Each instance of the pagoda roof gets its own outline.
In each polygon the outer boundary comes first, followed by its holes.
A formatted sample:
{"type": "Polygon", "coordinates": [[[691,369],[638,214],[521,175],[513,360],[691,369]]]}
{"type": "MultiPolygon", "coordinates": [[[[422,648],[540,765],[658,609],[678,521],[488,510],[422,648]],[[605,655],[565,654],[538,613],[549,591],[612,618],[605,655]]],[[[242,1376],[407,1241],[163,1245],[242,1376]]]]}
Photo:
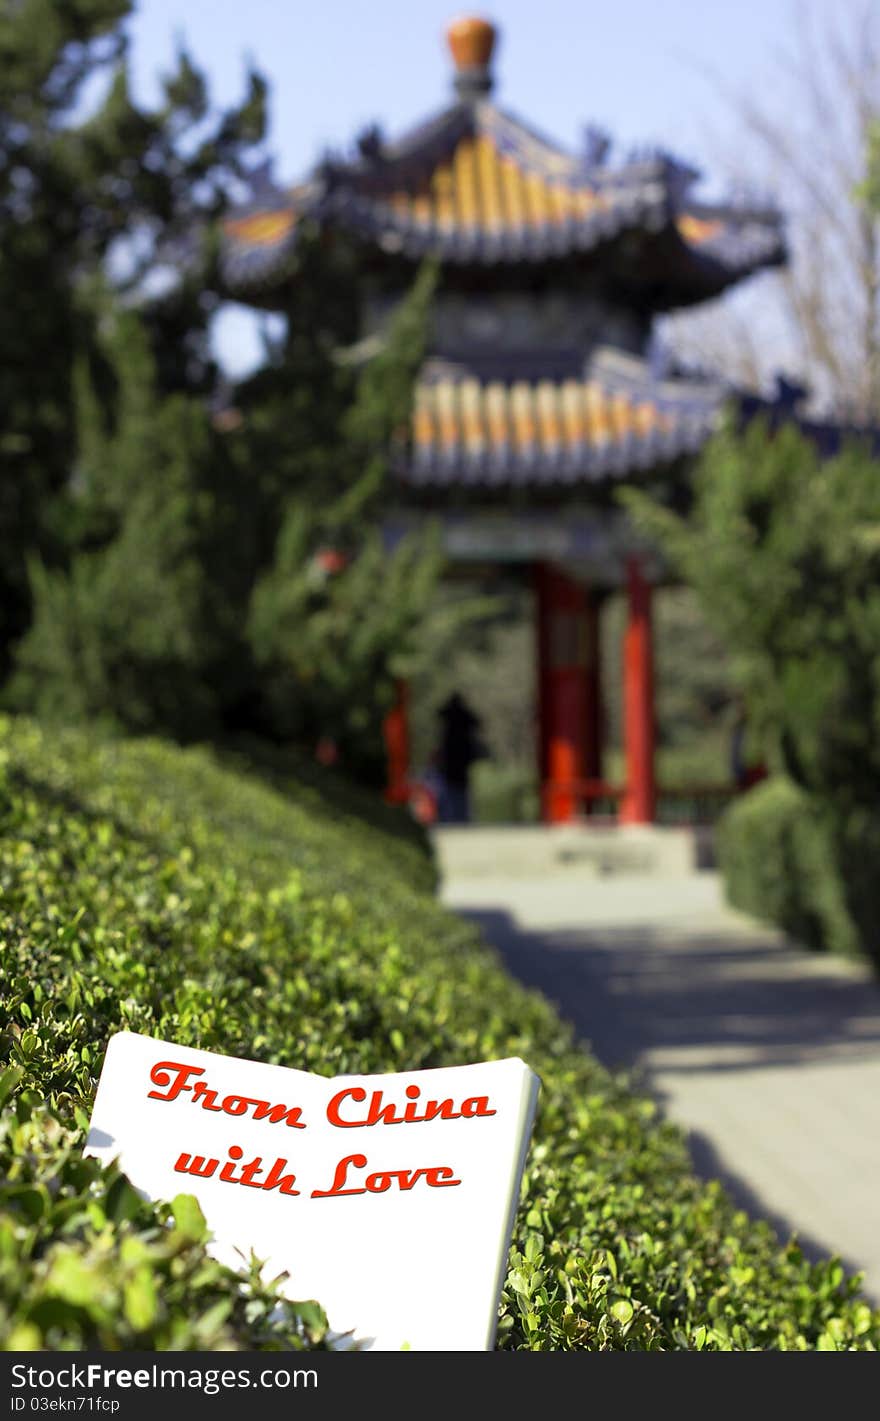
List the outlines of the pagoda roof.
{"type": "Polygon", "coordinates": [[[597,352],[580,376],[515,380],[487,379],[465,373],[446,373],[441,362],[429,362],[417,384],[409,446],[397,459],[397,474],[410,487],[559,487],[601,483],[665,464],[697,452],[719,423],[726,392],[721,385],[707,381],[656,378],[646,362],[607,347],[597,352]]]}
{"type": "Polygon", "coordinates": [[[646,264],[657,270],[666,291],[653,299],[657,308],[704,300],[751,273],[786,261],[781,214],[752,204],[700,202],[692,192],[699,174],[666,154],[631,159],[617,166],[572,155],[491,101],[488,65],[459,67],[456,102],[394,142],[384,143],[376,133],[363,142],[354,160],[325,160],[307,181],[291,188],[265,186],[225,221],[223,267],[230,289],[254,293],[279,281],[293,267],[298,231],[305,220],[342,228],[382,253],[416,262],[429,254],[452,267],[546,266],[600,252],[613,262],[615,245],[634,234],[655,243],[654,257],[646,264]]]}
{"type": "Polygon", "coordinates": [[[471,489],[482,493],[519,487],[556,493],[615,482],[641,471],[661,468],[698,453],[723,420],[725,408],[731,407],[741,430],[757,419],[765,420],[771,433],[792,423],[824,460],[836,456],[849,443],[858,444],[874,458],[880,457],[880,428],[802,412],[807,390],[778,376],[775,393],[764,396],[703,375],[659,376],[648,362],[609,346],[596,350],[583,372],[562,377],[553,369],[524,378],[497,378],[449,368],[442,359],[428,361],[417,384],[409,440],[394,462],[398,479],[411,490],[471,489]]]}

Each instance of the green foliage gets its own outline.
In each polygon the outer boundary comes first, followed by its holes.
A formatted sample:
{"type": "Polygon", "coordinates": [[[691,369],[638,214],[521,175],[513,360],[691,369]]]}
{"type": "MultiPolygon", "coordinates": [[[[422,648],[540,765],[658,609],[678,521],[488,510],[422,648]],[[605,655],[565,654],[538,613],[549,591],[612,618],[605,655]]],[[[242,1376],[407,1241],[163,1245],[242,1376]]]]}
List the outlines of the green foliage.
{"type": "Polygon", "coordinates": [[[769,765],[803,789],[826,842],[829,866],[836,876],[863,952],[880,964],[880,880],[876,872],[880,841],[880,501],[878,465],[855,441],[835,458],[822,461],[815,447],[790,426],[773,435],[758,421],[742,436],[727,428],[709,444],[696,472],[692,513],[682,518],[632,490],[625,500],[645,531],[657,537],[688,582],[697,590],[709,619],[731,653],[732,671],[744,693],[753,733],[769,765]]]}
{"type": "Polygon", "coordinates": [[[389,498],[388,479],[395,453],[409,443],[413,385],[425,354],[430,308],[438,280],[438,268],[432,260],[424,261],[406,298],[394,309],[378,353],[364,364],[357,381],[355,398],[345,415],[344,432],[348,457],[340,504],[331,509],[328,519],[329,530],[355,523],[378,506],[386,506],[389,498]]]}
{"type": "Polygon", "coordinates": [[[297,246],[284,317],[284,335],[266,345],[262,366],[235,388],[234,399],[242,421],[227,437],[230,455],[247,479],[251,492],[251,509],[243,508],[245,537],[251,541],[253,566],[263,567],[271,562],[280,524],[292,499],[324,512],[335,504],[342,493],[357,477],[345,447],[343,423],[357,393],[356,371],[338,360],[339,349],[349,346],[359,333],[361,294],[354,253],[344,244],[323,242],[318,231],[304,225],[297,233],[297,246]]]}
{"type": "Polygon", "coordinates": [[[326,813],[318,792],[288,783],[286,792],[216,763],[205,750],[178,751],[155,741],[106,742],[69,731],[48,735],[29,721],[11,721],[1,729],[6,759],[0,825],[2,1039],[13,1071],[0,1084],[7,1101],[0,1150],[0,1327],[7,1346],[245,1347],[324,1346],[317,1311],[293,1304],[277,1318],[267,1299],[204,1258],[199,1217],[179,1200],[168,1209],[143,1205],[116,1175],[78,1157],[106,1041],[123,1027],[194,1046],[329,1074],[414,1069],[520,1054],[542,1076],[542,1092],[503,1297],[498,1346],[523,1350],[876,1350],[880,1321],[836,1260],[816,1265],[732,1206],[720,1186],[695,1180],[681,1134],[580,1048],[547,1003],[509,978],[472,928],[443,910],[426,891],[429,869],[413,839],[365,826],[337,803],[326,813]]]}
{"type": "Polygon", "coordinates": [[[131,11],[129,0],[20,0],[0,13],[0,337],[0,642],[0,679],[8,672],[12,644],[29,625],[31,608],[27,561],[37,555],[50,567],[67,567],[75,523],[68,501],[76,419],[72,375],[77,362],[94,360],[98,315],[91,298],[94,274],[107,271],[109,256],[117,283],[136,295],[149,273],[185,250],[185,275],[150,307],[147,322],[162,389],[209,390],[215,375],[207,344],[207,325],[219,297],[213,230],[233,181],[243,174],[248,153],[264,132],[265,84],[250,73],[242,105],[220,113],[209,102],[205,81],[184,52],[165,83],[162,101],[156,111],[141,110],[131,97],[127,74],[124,23],[131,11]],[[99,100],[85,118],[77,110],[97,92],[99,100]]]}
{"type": "Polygon", "coordinates": [[[393,702],[395,679],[413,675],[424,661],[444,656],[467,621],[486,610],[486,601],[470,598],[451,604],[435,597],[444,562],[438,529],[429,523],[388,549],[380,530],[381,514],[393,500],[392,463],[397,448],[409,435],[413,383],[424,354],[429,305],[436,282],[436,269],[427,263],[395,312],[378,350],[357,372],[338,358],[345,316],[350,318],[353,296],[332,318],[333,300],[340,297],[334,274],[341,266],[352,291],[358,291],[344,249],[323,257],[314,237],[306,237],[299,259],[297,308],[289,311],[287,336],[276,358],[243,389],[244,423],[232,454],[237,463],[258,470],[261,450],[270,464],[274,486],[263,506],[273,541],[273,555],[255,581],[248,608],[247,634],[258,671],[264,730],[273,738],[308,745],[326,736],[349,773],[374,784],[384,775],[382,720],[393,702]],[[336,297],[319,300],[328,283],[336,297]]]}
{"type": "Polygon", "coordinates": [[[253,591],[249,629],[258,665],[263,668],[265,692],[275,733],[301,744],[314,743],[322,733],[334,740],[343,764],[363,779],[380,783],[384,770],[381,723],[393,700],[395,677],[405,675],[419,651],[443,557],[437,540],[413,535],[388,554],[378,531],[362,536],[360,549],[349,565],[338,574],[324,572],[312,553],[316,543],[313,517],[295,504],[282,530],[274,566],[253,591]]]}
{"type": "Polygon", "coordinates": [[[48,569],[35,558],[31,568],[34,621],[17,652],[17,673],[8,692],[10,700],[54,718],[98,719],[139,731],[162,729],[185,737],[217,729],[219,695],[207,684],[211,655],[216,655],[218,590],[210,586],[202,553],[218,536],[211,491],[199,483],[222,469],[220,444],[199,401],[178,394],[161,398],[157,389],[156,369],[140,321],[127,312],[106,320],[106,352],[117,381],[113,426],[107,427],[90,382],[84,376],[80,387],[81,421],[79,493],[75,506],[79,547],[68,570],[48,569]]]}
{"type": "Polygon", "coordinates": [[[496,762],[488,758],[473,765],[470,782],[472,819],[477,823],[537,823],[540,816],[540,796],[537,771],[534,765],[530,768],[508,762],[496,762]]]}
{"type": "Polygon", "coordinates": [[[361,367],[339,358],[360,336],[363,292],[354,251],[303,226],[290,276],[286,332],[257,375],[237,389],[239,428],[223,437],[208,415],[219,377],[209,350],[208,325],[224,294],[218,268],[218,221],[264,130],[266,84],[251,72],[241,106],[216,113],[203,75],[182,51],[155,111],[141,110],[132,99],[125,57],[126,0],[73,0],[63,7],[27,0],[0,18],[0,296],[5,314],[0,342],[0,682],[16,665],[5,703],[57,718],[102,721],[135,731],[160,731],[188,741],[246,729],[274,739],[331,737],[351,771],[376,780],[382,756],[381,721],[394,685],[430,632],[451,637],[455,627],[425,620],[441,559],[430,531],[386,559],[375,528],[391,493],[390,462],[408,433],[412,383],[424,352],[426,318],[437,274],[427,263],[393,319],[378,354],[361,367]],[[71,117],[83,87],[103,77],[103,96],[88,118],[71,117]],[[345,559],[345,570],[321,584],[315,557],[328,548],[345,559]]]}
{"type": "Polygon", "coordinates": [[[0,1329],[5,1350],[31,1350],[47,1347],[110,1349],[147,1347],[164,1350],[258,1348],[267,1350],[323,1348],[327,1321],[311,1302],[291,1303],[278,1294],[280,1279],[265,1281],[253,1261],[241,1276],[205,1257],[207,1230],[196,1199],[186,1195],[156,1206],[146,1203],[114,1166],[104,1169],[82,1155],[81,1128],[65,1128],[32,1091],[24,1091],[0,1123],[0,1154],[9,1171],[0,1189],[0,1329]]]}
{"type": "Polygon", "coordinates": [[[111,393],[103,398],[85,362],[78,367],[78,457],[68,539],[75,550],[68,568],[51,569],[32,559],[33,625],[19,646],[8,703],[56,719],[97,720],[138,732],[165,732],[184,740],[216,738],[227,728],[257,730],[272,739],[313,747],[321,736],[330,737],[348,771],[374,783],[384,774],[382,720],[393,699],[394,678],[409,674],[419,657],[451,641],[473,606],[433,606],[443,558],[434,529],[410,536],[389,554],[378,531],[377,515],[388,495],[388,460],[393,438],[408,412],[434,277],[427,267],[398,313],[384,349],[358,375],[340,370],[336,354],[341,320],[350,321],[353,293],[334,318],[332,302],[315,301],[339,271],[343,256],[325,262],[306,238],[285,352],[248,385],[242,434],[229,440],[216,430],[199,396],[164,393],[142,318],[116,308],[105,295],[99,352],[111,393]],[[331,570],[320,559],[328,552],[339,561],[331,570]]]}
{"type": "Polygon", "coordinates": [[[357,550],[362,525],[388,503],[390,463],[395,437],[408,433],[413,384],[423,357],[429,308],[436,283],[436,267],[426,262],[395,313],[378,351],[360,364],[347,355],[360,332],[364,291],[356,252],[337,235],[331,243],[318,231],[304,225],[299,232],[284,317],[286,330],[276,343],[267,345],[263,366],[234,390],[241,423],[228,439],[231,456],[247,475],[259,522],[252,535],[256,538],[256,566],[270,562],[284,517],[311,516],[317,535],[350,554],[357,550]]]}
{"type": "Polygon", "coordinates": [[[780,775],[755,786],[726,811],[716,829],[716,848],[729,902],[738,909],[775,924],[795,940],[812,948],[828,947],[845,955],[858,951],[858,935],[846,909],[822,821],[808,794],[780,775]]]}
{"type": "Polygon", "coordinates": [[[863,181],[856,186],[854,193],[855,200],[860,203],[875,217],[880,216],[880,125],[876,118],[868,123],[866,137],[865,166],[865,175],[863,181]]]}
{"type": "MultiPolygon", "coordinates": [[[[655,688],[660,782],[672,784],[663,762],[693,763],[684,770],[684,781],[722,783],[730,778],[729,734],[725,734],[733,693],[727,653],[710,625],[693,589],[686,586],[657,588],[652,605],[655,657],[655,688]]],[[[606,721],[607,745],[619,748],[623,737],[623,645],[627,614],[626,592],[611,593],[602,607],[603,698],[606,721]]]]}

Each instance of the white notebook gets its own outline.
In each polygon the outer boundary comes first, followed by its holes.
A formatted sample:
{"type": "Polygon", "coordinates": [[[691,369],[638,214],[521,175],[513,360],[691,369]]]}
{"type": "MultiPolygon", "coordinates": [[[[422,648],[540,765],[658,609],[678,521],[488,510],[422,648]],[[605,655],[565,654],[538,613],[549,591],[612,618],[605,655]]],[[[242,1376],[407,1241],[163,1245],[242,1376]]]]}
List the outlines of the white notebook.
{"type": "Polygon", "coordinates": [[[188,1048],[123,1031],[110,1039],[94,1104],[86,1152],[108,1162],[116,1158],[134,1186],[152,1200],[171,1200],[180,1193],[195,1194],[214,1237],[208,1248],[214,1257],[236,1269],[252,1251],[265,1262],[266,1277],[289,1272],[284,1291],[292,1300],[317,1299],[339,1344],[383,1350],[490,1350],[494,1345],[499,1301],[539,1089],[538,1077],[518,1058],[418,1071],[334,1078],[188,1048]]]}

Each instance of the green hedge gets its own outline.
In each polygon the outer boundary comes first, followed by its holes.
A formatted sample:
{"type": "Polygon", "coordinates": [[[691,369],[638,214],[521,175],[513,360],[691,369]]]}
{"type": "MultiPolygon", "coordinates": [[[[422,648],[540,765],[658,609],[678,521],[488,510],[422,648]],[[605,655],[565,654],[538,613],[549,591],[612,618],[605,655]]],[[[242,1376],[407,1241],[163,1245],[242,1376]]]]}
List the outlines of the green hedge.
{"type": "Polygon", "coordinates": [[[316,789],[276,788],[199,750],[181,751],[156,742],[105,742],[20,721],[4,723],[0,740],[5,752],[0,849],[3,1042],[12,1063],[1,1088],[8,1098],[0,1147],[0,1330],[6,1347],[324,1347],[320,1309],[281,1306],[252,1280],[249,1288],[204,1255],[201,1218],[186,1197],[158,1208],[142,1203],[123,1179],[80,1154],[106,1038],[121,1027],[196,1046],[327,1073],[413,1069],[518,1054],[540,1072],[543,1088],[504,1294],[498,1346],[519,1349],[877,1349],[880,1321],[836,1260],[810,1265],[793,1242],[781,1245],[767,1226],[736,1210],[718,1185],[696,1181],[679,1132],[580,1049],[545,1000],[511,980],[473,930],[438,906],[425,885],[430,875],[418,843],[334,808],[325,814],[316,789]]]}
{"type": "Polygon", "coordinates": [[[846,907],[843,888],[825,830],[807,793],[781,775],[759,783],[724,813],[717,828],[717,853],[728,899],[734,907],[773,924],[804,946],[852,955],[858,953],[858,935],[846,907]]]}

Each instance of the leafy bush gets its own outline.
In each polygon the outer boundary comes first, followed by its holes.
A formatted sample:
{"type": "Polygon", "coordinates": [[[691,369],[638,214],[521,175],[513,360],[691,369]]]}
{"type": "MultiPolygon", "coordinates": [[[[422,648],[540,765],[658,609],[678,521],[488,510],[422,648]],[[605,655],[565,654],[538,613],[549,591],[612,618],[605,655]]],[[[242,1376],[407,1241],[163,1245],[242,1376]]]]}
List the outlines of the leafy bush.
{"type": "Polygon", "coordinates": [[[726,811],[716,830],[718,859],[731,905],[777,926],[808,948],[828,947],[849,955],[858,951],[858,939],[841,894],[839,879],[831,862],[827,835],[811,796],[780,775],[758,785],[726,811]]]}
{"type": "Polygon", "coordinates": [[[204,750],[181,751],[155,741],[104,741],[71,731],[51,736],[29,721],[8,721],[0,740],[7,753],[0,828],[2,1041],[13,1065],[3,1087],[11,1096],[0,1146],[0,1333],[14,1347],[326,1347],[316,1306],[274,1306],[264,1291],[205,1259],[200,1220],[185,1197],[166,1207],[143,1204],[120,1177],[79,1156],[107,1037],[119,1028],[326,1074],[414,1069],[520,1054],[541,1075],[543,1087],[502,1303],[498,1346],[526,1350],[877,1349],[880,1321],[836,1260],[810,1265],[793,1241],[781,1246],[768,1226],[735,1209],[718,1183],[702,1184],[692,1174],[681,1134],[580,1048],[545,1000],[511,980],[473,930],[442,909],[426,891],[425,862],[417,843],[334,810],[325,815],[316,790],[279,789],[218,763],[204,750]]]}

